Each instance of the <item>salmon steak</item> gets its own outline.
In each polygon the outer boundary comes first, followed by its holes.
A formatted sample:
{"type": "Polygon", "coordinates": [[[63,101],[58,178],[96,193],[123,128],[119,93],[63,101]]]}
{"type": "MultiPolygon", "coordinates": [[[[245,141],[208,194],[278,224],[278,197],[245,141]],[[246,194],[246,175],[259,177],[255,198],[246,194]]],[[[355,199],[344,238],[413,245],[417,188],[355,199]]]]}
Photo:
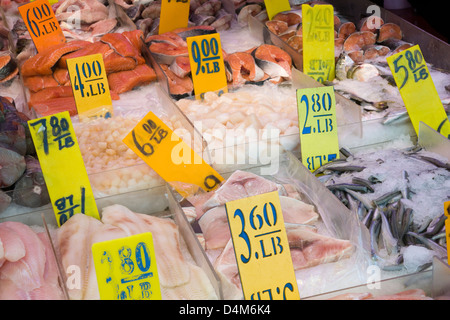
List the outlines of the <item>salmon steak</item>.
{"type": "Polygon", "coordinates": [[[165,42],[150,42],[149,49],[157,62],[161,64],[165,64],[169,65],[178,57],[183,56],[188,57],[188,50],[187,46],[178,46],[165,42]]]}
{"type": "Polygon", "coordinates": [[[266,73],[271,77],[284,77],[288,78],[291,76],[292,60],[288,53],[276,46],[268,44],[263,44],[253,51],[253,55],[258,66],[266,73]]]}
{"type": "Polygon", "coordinates": [[[135,69],[131,70],[113,73],[108,75],[108,81],[110,88],[110,90],[118,94],[129,91],[136,87],[147,84],[151,82],[156,80],[156,75],[154,70],[146,64],[141,64],[143,65],[138,65],[135,69]]]}
{"type": "Polygon", "coordinates": [[[227,78],[231,84],[235,85],[239,85],[243,84],[247,82],[259,81],[264,78],[264,71],[258,66],[256,64],[255,60],[251,54],[246,52],[236,52],[228,55],[225,61],[225,65],[227,70],[227,78]]]}
{"type": "Polygon", "coordinates": [[[176,97],[180,97],[189,96],[193,94],[194,88],[192,80],[190,76],[182,77],[178,76],[169,69],[168,65],[163,64],[161,67],[166,76],[168,81],[169,91],[170,94],[176,97]]]}
{"type": "Polygon", "coordinates": [[[120,33],[110,33],[106,34],[100,38],[100,41],[109,45],[113,49],[120,55],[124,57],[129,57],[135,59],[136,64],[143,64],[145,61],[140,52],[139,48],[135,47],[132,42],[130,42],[128,38],[124,35],[120,33]]]}

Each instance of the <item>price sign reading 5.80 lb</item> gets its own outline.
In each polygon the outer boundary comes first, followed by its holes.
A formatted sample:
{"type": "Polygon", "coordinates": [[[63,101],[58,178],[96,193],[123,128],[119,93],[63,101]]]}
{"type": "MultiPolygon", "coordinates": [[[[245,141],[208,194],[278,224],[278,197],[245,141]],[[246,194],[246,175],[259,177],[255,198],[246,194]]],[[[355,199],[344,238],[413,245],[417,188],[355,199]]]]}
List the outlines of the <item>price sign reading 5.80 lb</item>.
{"type": "Polygon", "coordinates": [[[312,7],[306,4],[302,5],[303,51],[303,72],[313,78],[318,82],[322,83],[326,80],[330,81],[334,79],[335,75],[334,28],[334,11],[332,5],[315,5],[312,7]]]}
{"type": "Polygon", "coordinates": [[[36,150],[43,173],[58,225],[59,227],[75,214],[82,213],[99,219],[99,216],[95,200],[74,131],[71,122],[68,111],[28,121],[30,131],[36,150]]]}
{"type": "Polygon", "coordinates": [[[283,218],[278,192],[277,191],[232,201],[226,203],[226,210],[243,291],[245,300],[296,300],[300,299],[283,218]]]}
{"type": "Polygon", "coordinates": [[[447,138],[450,138],[450,123],[440,98],[429,73],[426,63],[419,46],[417,45],[387,58],[387,61],[392,72],[397,85],[414,128],[417,134],[419,133],[419,121],[423,122],[447,138]]]}
{"type": "Polygon", "coordinates": [[[38,0],[22,5],[18,9],[20,14],[35,45],[36,49],[40,52],[53,45],[66,42],[66,40],[48,0],[38,0]]]}
{"type": "Polygon", "coordinates": [[[103,117],[108,118],[112,116],[113,110],[107,77],[104,65],[102,54],[95,54],[71,59],[67,59],[67,64],[75,100],[79,116],[82,120],[93,117],[103,117]]]}
{"type": "Polygon", "coordinates": [[[219,33],[216,33],[207,35],[186,38],[188,47],[194,87],[196,98],[202,98],[204,93],[211,91],[218,91],[227,92],[227,82],[223,58],[219,33]]]}
{"type": "Polygon", "coordinates": [[[122,238],[92,244],[92,251],[100,296],[101,300],[161,300],[161,295],[156,260],[154,251],[152,234],[148,232],[122,238]]]}
{"type": "Polygon", "coordinates": [[[335,101],[335,97],[333,87],[320,87],[316,88],[301,89],[297,90],[297,100],[299,123],[302,159],[302,163],[312,172],[322,165],[330,161],[339,157],[339,145],[337,131],[335,101]]]}

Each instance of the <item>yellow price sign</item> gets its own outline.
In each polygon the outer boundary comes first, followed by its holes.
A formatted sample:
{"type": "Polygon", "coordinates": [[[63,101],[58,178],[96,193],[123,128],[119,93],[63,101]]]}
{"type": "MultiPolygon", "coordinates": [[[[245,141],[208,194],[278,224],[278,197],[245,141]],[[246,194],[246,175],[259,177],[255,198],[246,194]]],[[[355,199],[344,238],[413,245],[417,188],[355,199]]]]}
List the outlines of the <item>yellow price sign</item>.
{"type": "Polygon", "coordinates": [[[278,13],[291,10],[290,4],[288,0],[264,0],[264,1],[268,16],[270,20],[278,13]]]}
{"type": "Polygon", "coordinates": [[[202,98],[204,93],[212,91],[228,92],[227,81],[221,45],[220,34],[218,33],[191,37],[186,38],[188,47],[189,57],[194,87],[194,91],[197,99],[202,98]]]}
{"type": "MultiPolygon", "coordinates": [[[[450,201],[448,201],[444,203],[444,213],[446,217],[447,217],[445,221],[446,239],[446,243],[449,244],[450,242],[450,201]]],[[[450,266],[450,248],[447,244],[447,262],[450,266]]]]}
{"type": "Polygon", "coordinates": [[[186,196],[195,191],[190,188],[187,191],[185,188],[186,184],[196,186],[206,191],[210,191],[216,188],[224,179],[208,164],[185,142],[180,138],[162,121],[153,113],[149,112],[122,141],[142,159],[169,184],[182,195],[186,196]]]}
{"type": "Polygon", "coordinates": [[[54,45],[67,42],[48,0],[35,0],[35,1],[27,3],[18,7],[19,12],[35,45],[38,52],[44,51],[45,49],[54,45]]]}
{"type": "Polygon", "coordinates": [[[99,219],[99,214],[89,180],[68,111],[28,121],[31,134],[52,204],[58,226],[60,226],[75,214],[82,213],[93,217],[99,219]]]}
{"type": "Polygon", "coordinates": [[[332,81],[335,77],[334,25],[334,10],[332,5],[314,5],[313,7],[303,4],[302,9],[303,46],[303,72],[322,84],[325,81],[332,81]]]}
{"type": "Polygon", "coordinates": [[[278,192],[272,192],[228,202],[225,205],[237,263],[245,300],[296,300],[300,299],[287,236],[284,223],[278,192]]]}
{"type": "Polygon", "coordinates": [[[94,54],[75,58],[67,59],[67,64],[72,88],[80,120],[84,120],[88,118],[102,117],[109,118],[113,115],[113,109],[107,76],[102,54],[94,54]]]}
{"type": "Polygon", "coordinates": [[[417,134],[418,134],[420,120],[446,137],[450,138],[450,123],[432,79],[421,51],[419,45],[416,45],[387,58],[388,63],[410,118],[413,126],[417,134]]]}
{"type": "Polygon", "coordinates": [[[92,244],[92,252],[99,291],[101,300],[161,300],[161,293],[154,250],[152,234],[149,232],[122,238],[92,244]]]}
{"type": "Polygon", "coordinates": [[[322,165],[335,159],[339,158],[339,144],[337,130],[335,99],[335,95],[333,87],[327,86],[323,87],[302,89],[297,89],[297,101],[300,135],[302,163],[312,172],[322,165]]]}
{"type": "Polygon", "coordinates": [[[172,31],[178,28],[186,28],[188,25],[189,16],[190,8],[190,0],[161,0],[161,9],[159,27],[159,34],[172,31]]]}

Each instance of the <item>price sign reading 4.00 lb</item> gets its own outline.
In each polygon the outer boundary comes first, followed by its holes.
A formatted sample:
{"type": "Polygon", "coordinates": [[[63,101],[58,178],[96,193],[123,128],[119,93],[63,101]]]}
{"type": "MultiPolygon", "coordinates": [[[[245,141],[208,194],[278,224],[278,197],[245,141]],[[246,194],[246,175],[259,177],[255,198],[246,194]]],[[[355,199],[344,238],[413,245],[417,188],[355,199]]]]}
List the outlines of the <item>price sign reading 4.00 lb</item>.
{"type": "Polygon", "coordinates": [[[100,296],[101,300],[161,300],[161,295],[156,260],[154,251],[152,234],[148,232],[122,238],[92,244],[92,251],[100,296]]]}
{"type": "Polygon", "coordinates": [[[36,150],[43,173],[58,225],[59,227],[75,214],[82,213],[99,219],[98,211],[83,160],[71,122],[68,111],[28,121],[30,131],[36,150]]]}
{"type": "Polygon", "coordinates": [[[387,61],[392,72],[397,85],[414,128],[417,134],[419,133],[419,121],[423,122],[443,135],[447,138],[450,138],[450,123],[440,98],[429,73],[426,63],[419,46],[417,45],[387,58],[387,61]]]}
{"type": "Polygon", "coordinates": [[[334,90],[333,87],[317,87],[319,88],[297,89],[297,100],[299,123],[302,159],[302,163],[312,172],[322,165],[330,161],[339,157],[339,145],[337,131],[335,100],[334,90]]]}
{"type": "Polygon", "coordinates": [[[149,112],[122,141],[163,178],[168,183],[178,191],[181,195],[186,196],[190,193],[182,187],[187,184],[197,186],[206,191],[210,191],[216,188],[224,179],[210,166],[185,142],[181,139],[153,113],[149,112]]]}
{"type": "Polygon", "coordinates": [[[227,85],[227,81],[224,64],[219,33],[216,33],[207,35],[186,38],[188,47],[191,70],[196,98],[202,98],[204,93],[211,91],[228,92],[227,85]]]}
{"type": "Polygon", "coordinates": [[[48,0],[38,0],[22,5],[18,9],[20,14],[35,45],[36,49],[40,52],[51,46],[66,42],[66,40],[48,0]]]}
{"type": "Polygon", "coordinates": [[[315,5],[312,7],[304,4],[302,7],[303,49],[303,72],[313,78],[318,82],[322,83],[326,80],[330,81],[334,79],[335,75],[334,28],[334,11],[332,5],[315,5]]]}
{"type": "Polygon", "coordinates": [[[102,55],[100,54],[96,54],[75,58],[67,59],[67,64],[75,100],[79,116],[81,120],[94,117],[103,117],[108,118],[112,116],[113,110],[110,92],[102,55]]]}
{"type": "Polygon", "coordinates": [[[278,192],[277,191],[232,201],[226,203],[226,210],[243,291],[245,300],[296,300],[300,299],[282,213],[278,192]]]}

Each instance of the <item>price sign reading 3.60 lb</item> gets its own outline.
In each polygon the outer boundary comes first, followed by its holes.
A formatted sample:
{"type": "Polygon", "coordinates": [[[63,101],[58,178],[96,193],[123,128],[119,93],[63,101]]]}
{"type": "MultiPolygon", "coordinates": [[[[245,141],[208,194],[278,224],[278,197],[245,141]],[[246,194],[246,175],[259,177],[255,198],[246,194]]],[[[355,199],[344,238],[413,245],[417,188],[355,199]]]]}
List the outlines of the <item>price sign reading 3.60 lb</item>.
{"type": "Polygon", "coordinates": [[[38,0],[22,5],[18,9],[20,14],[35,45],[36,49],[40,52],[51,46],[66,42],[66,40],[48,0],[38,0]]]}
{"type": "Polygon", "coordinates": [[[428,70],[426,63],[419,46],[417,45],[386,58],[393,75],[416,133],[419,134],[419,121],[423,122],[447,138],[450,138],[450,123],[437,91],[428,70]]]}
{"type": "Polygon", "coordinates": [[[319,88],[297,89],[297,100],[299,123],[302,159],[302,163],[312,172],[322,165],[330,161],[339,157],[339,147],[337,131],[335,101],[335,97],[333,87],[317,87],[319,88]]]}
{"type": "Polygon", "coordinates": [[[161,294],[154,250],[152,234],[149,232],[122,238],[101,242],[94,243],[92,246],[92,251],[100,296],[101,300],[161,300],[161,294]]]}
{"type": "Polygon", "coordinates": [[[207,35],[186,38],[188,47],[194,87],[196,98],[202,98],[203,94],[210,91],[228,92],[227,85],[227,81],[224,64],[219,33],[216,33],[207,35]]]}
{"type": "Polygon", "coordinates": [[[79,116],[81,120],[88,118],[99,117],[103,117],[107,118],[111,117],[113,112],[112,101],[102,55],[100,54],[95,54],[71,59],[67,59],[67,64],[75,100],[79,116]]]}
{"type": "Polygon", "coordinates": [[[226,203],[226,210],[242,287],[245,299],[250,300],[296,300],[300,299],[288,241],[281,208],[278,192],[277,191],[232,201],[226,203]]]}
{"type": "Polygon", "coordinates": [[[58,225],[59,227],[75,214],[82,213],[93,217],[99,219],[99,216],[95,200],[77,141],[75,133],[72,126],[68,111],[28,121],[30,131],[36,150],[50,197],[58,225]]]}

